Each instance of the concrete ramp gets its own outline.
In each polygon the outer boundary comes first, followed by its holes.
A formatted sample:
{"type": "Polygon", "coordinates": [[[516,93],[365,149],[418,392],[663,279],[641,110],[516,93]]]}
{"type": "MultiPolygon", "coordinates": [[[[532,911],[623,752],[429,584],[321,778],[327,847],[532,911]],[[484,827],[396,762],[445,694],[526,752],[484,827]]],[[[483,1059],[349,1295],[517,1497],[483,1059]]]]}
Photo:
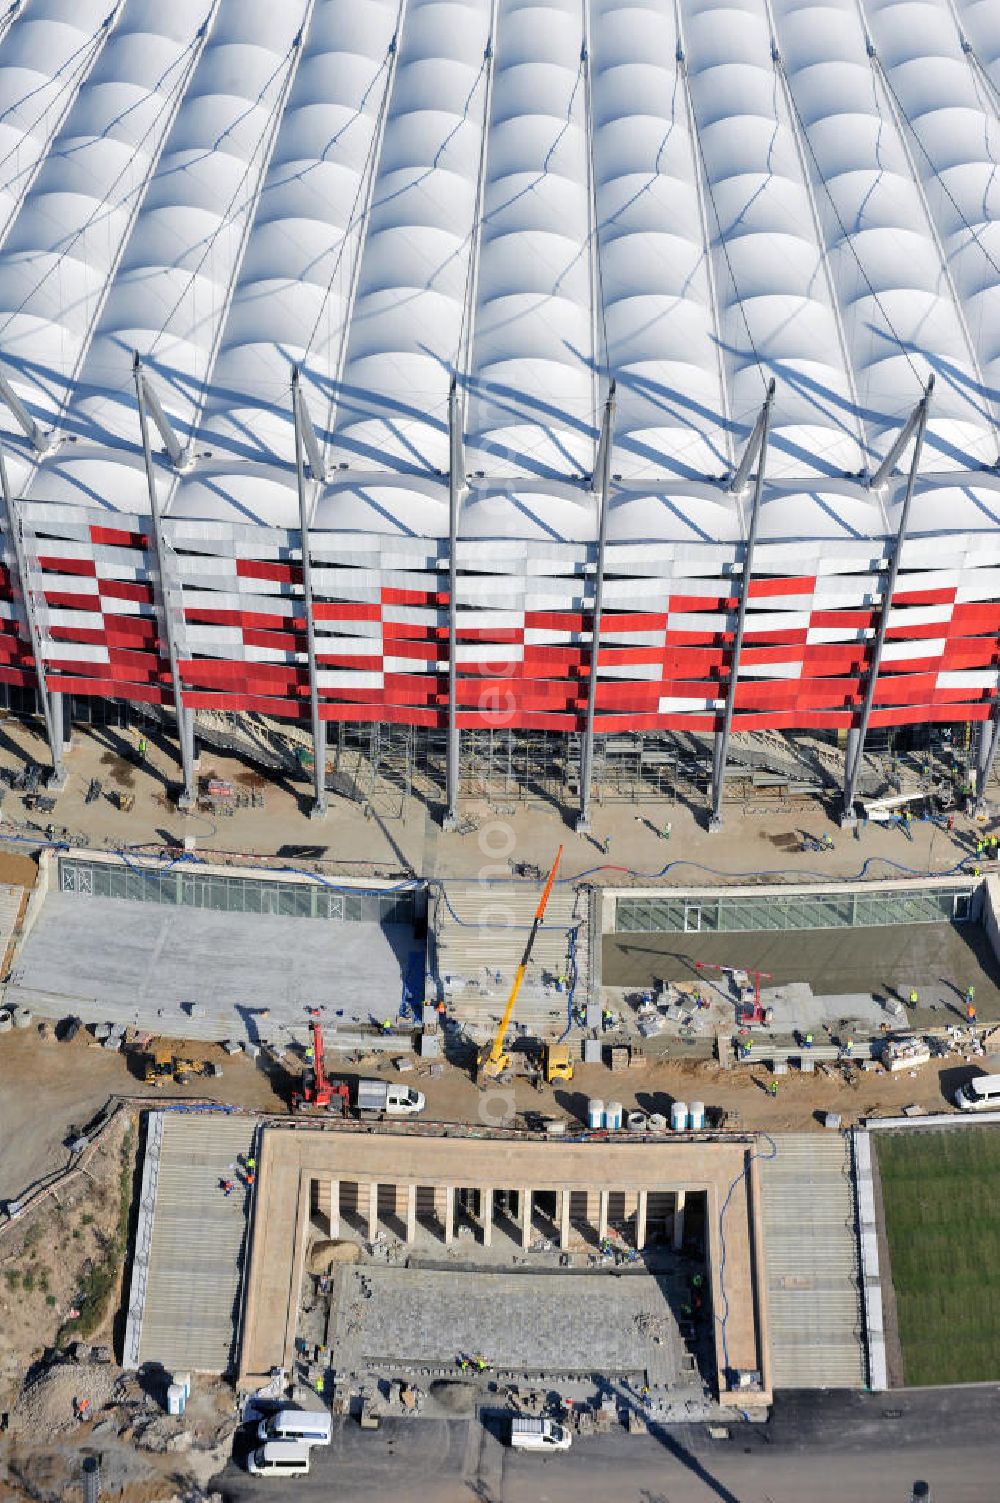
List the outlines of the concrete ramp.
{"type": "Polygon", "coordinates": [[[840,1134],[775,1134],[776,1157],[761,1163],[761,1193],[765,1233],[764,1240],[774,1388],[861,1388],[866,1383],[859,1281],[855,1202],[848,1139],[840,1134]]]}
{"type": "Polygon", "coordinates": [[[158,1362],[168,1370],[227,1374],[233,1365],[238,1306],[249,1214],[249,1197],[239,1163],[250,1152],[256,1121],[252,1117],[206,1113],[190,1114],[167,1112],[152,1113],[147,1121],[147,1149],[126,1339],[126,1367],[158,1362]],[[220,1183],[227,1178],[235,1180],[234,1192],[226,1197],[220,1183]]]}

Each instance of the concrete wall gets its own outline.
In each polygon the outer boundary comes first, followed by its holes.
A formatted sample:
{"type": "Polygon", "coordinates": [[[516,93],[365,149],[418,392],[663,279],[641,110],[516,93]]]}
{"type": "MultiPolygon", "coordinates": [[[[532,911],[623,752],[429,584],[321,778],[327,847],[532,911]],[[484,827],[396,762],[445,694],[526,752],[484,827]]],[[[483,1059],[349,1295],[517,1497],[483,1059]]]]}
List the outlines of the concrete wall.
{"type": "Polygon", "coordinates": [[[980,885],[978,893],[980,900],[978,918],[989,940],[994,955],[1000,959],[1000,876],[990,874],[980,885]]]}

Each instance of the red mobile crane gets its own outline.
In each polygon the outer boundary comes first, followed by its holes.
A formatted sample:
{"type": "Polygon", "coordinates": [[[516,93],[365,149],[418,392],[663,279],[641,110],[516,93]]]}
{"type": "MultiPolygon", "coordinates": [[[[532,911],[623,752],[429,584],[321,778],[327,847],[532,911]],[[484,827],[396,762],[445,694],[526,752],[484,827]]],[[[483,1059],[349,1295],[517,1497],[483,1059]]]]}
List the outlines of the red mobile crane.
{"type": "Polygon", "coordinates": [[[294,1110],[303,1110],[309,1107],[320,1110],[329,1110],[338,1099],[342,1114],[346,1116],[349,1109],[349,1087],[345,1081],[331,1081],[325,1072],[324,1053],[324,1044],[321,1025],[312,1019],[309,1025],[311,1032],[314,1060],[311,1068],[307,1068],[302,1077],[301,1089],[292,1093],[292,1105],[294,1110]]]}
{"type": "Polygon", "coordinates": [[[696,968],[700,970],[711,969],[725,973],[731,977],[736,993],[736,1022],[744,1026],[769,1025],[773,1018],[773,1009],[762,1007],[760,996],[760,983],[762,979],[773,979],[772,973],[704,962],[696,962],[696,968]]]}

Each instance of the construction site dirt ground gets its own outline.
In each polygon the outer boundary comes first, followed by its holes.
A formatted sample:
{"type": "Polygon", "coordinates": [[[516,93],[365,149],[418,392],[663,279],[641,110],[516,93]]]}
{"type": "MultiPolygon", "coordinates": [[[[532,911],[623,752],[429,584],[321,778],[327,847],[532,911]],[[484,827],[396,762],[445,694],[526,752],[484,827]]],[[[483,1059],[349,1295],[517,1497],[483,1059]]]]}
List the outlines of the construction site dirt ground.
{"type": "MultiPolygon", "coordinates": [[[[82,1030],[70,1044],[42,1039],[35,1028],[0,1034],[0,1202],[21,1197],[39,1179],[70,1162],[66,1141],[98,1115],[111,1096],[148,1098],[150,1094],[124,1054],[103,1050],[82,1030]]],[[[222,1063],[224,1074],[220,1079],[197,1078],[184,1088],[172,1082],[159,1093],[165,1099],[208,1099],[225,1101],[264,1112],[283,1110],[288,1092],[277,1093],[269,1077],[244,1055],[227,1056],[221,1048],[193,1042],[189,1052],[178,1042],[174,1051],[222,1063]]]]}
{"type": "MultiPolygon", "coordinates": [[[[665,1061],[617,1075],[602,1065],[577,1066],[574,1082],[536,1089],[523,1080],[482,1093],[464,1068],[446,1065],[437,1079],[419,1070],[405,1079],[415,1080],[428,1097],[427,1120],[496,1124],[513,1110],[561,1115],[582,1125],[589,1097],[614,1098],[628,1108],[663,1111],[673,1099],[698,1099],[731,1113],[733,1122],[747,1127],[781,1130],[819,1129],[824,1112],[840,1112],[847,1123],[877,1111],[889,1115],[914,1102],[934,1111],[948,1108],[958,1084],[990,1067],[989,1059],[970,1061],[954,1056],[932,1061],[918,1071],[854,1073],[854,1084],[846,1083],[839,1068],[806,1076],[795,1071],[782,1079],[776,1099],[767,1092],[768,1074],[742,1066],[727,1071],[713,1062],[665,1061]]],[[[0,1092],[4,1129],[0,1137],[0,1201],[21,1196],[37,1179],[69,1162],[65,1139],[96,1116],[110,1096],[152,1099],[124,1056],[87,1044],[82,1033],[70,1044],[44,1042],[32,1028],[0,1036],[0,1092]]],[[[190,1052],[222,1060],[225,1074],[219,1080],[197,1079],[185,1088],[171,1083],[155,1100],[218,1099],[266,1114],[286,1112],[292,1077],[272,1078],[248,1059],[194,1043],[190,1052]]],[[[392,1077],[392,1067],[374,1057],[341,1070],[336,1058],[329,1061],[330,1072],[392,1077]]]]}
{"type": "MultiPolygon", "coordinates": [[[[590,870],[593,880],[618,884],[631,871],[652,878],[669,865],[668,882],[703,885],[714,880],[756,880],[763,872],[801,882],[856,876],[867,861],[873,877],[948,871],[975,849],[974,825],[960,814],[953,833],[931,822],[914,821],[911,840],[897,829],[874,824],[860,826],[856,835],[838,830],[832,812],[815,799],[726,801],[723,832],[710,836],[705,827],[705,809],[682,802],[593,802],[591,835],[575,833],[576,807],[539,798],[503,803],[501,815],[483,799],[462,799],[461,814],[480,826],[463,833],[440,830],[441,809],[387,781],[376,790],[368,815],[362,805],[331,793],[326,820],[310,821],[311,788],[307,780],[265,779],[263,808],[240,808],[230,817],[179,813],[174,802],[181,778],[175,742],[157,730],[146,734],[150,753],[143,767],[129,760],[137,742],[132,732],[77,726],[65,762],[69,780],[50,816],[25,811],[21,794],[6,792],[2,816],[30,838],[27,820],[40,832],[48,821],[97,845],[181,844],[190,836],[199,851],[282,856],[288,863],[322,861],[343,872],[477,877],[502,874],[509,861],[527,861],[547,869],[559,843],[566,845],[561,877],[568,880],[590,870]],[[833,835],[833,850],[820,854],[802,849],[802,836],[833,835]],[[125,814],[108,797],[120,791],[134,795],[134,808],[125,814]],[[102,783],[102,796],[89,804],[84,801],[91,779],[102,783]]],[[[28,759],[51,765],[40,724],[8,716],[0,722],[0,768],[18,769],[28,759]]],[[[199,776],[227,778],[243,786],[259,777],[245,762],[205,748],[201,756],[199,776]]]]}
{"type": "Polygon", "coordinates": [[[762,988],[807,981],[816,997],[865,993],[907,1001],[911,988],[917,988],[921,1005],[906,1010],[908,1019],[928,1028],[965,1021],[965,988],[973,984],[979,1019],[1000,1018],[1000,968],[983,927],[971,921],[960,924],[936,923],[863,928],[715,934],[657,933],[616,933],[603,936],[602,982],[609,986],[648,988],[660,979],[726,986],[722,977],[697,972],[697,962],[731,965],[768,972],[773,979],[762,981],[762,988]]]}

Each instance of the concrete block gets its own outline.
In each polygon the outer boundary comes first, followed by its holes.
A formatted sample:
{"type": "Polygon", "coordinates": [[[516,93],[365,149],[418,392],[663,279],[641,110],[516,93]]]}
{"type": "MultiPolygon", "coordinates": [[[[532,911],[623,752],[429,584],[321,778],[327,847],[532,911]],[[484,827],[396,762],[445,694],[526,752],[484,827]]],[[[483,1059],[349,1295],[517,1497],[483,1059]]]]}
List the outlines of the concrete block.
{"type": "Polygon", "coordinates": [[[602,1060],[602,1042],[598,1039],[587,1039],[583,1041],[583,1062],[586,1064],[600,1064],[602,1060]]]}
{"type": "Polygon", "coordinates": [[[441,1051],[441,1041],[438,1033],[424,1033],[420,1037],[420,1052],[422,1057],[430,1058],[438,1056],[441,1051]]]}
{"type": "Polygon", "coordinates": [[[789,1073],[789,1065],[787,1061],[774,1061],[772,1064],[772,1071],[775,1076],[787,1076],[789,1073]]]}
{"type": "Polygon", "coordinates": [[[841,1114],[832,1112],[827,1112],[824,1117],[824,1127],[831,1130],[839,1130],[842,1124],[842,1118],[841,1114]]]}
{"type": "Polygon", "coordinates": [[[251,1059],[257,1059],[261,1052],[260,1045],[247,1039],[242,1045],[244,1053],[251,1059]]]}
{"type": "Polygon", "coordinates": [[[803,1073],[815,1073],[815,1062],[814,1058],[808,1055],[803,1055],[800,1060],[800,1068],[803,1073]]]}
{"type": "Polygon", "coordinates": [[[589,1029],[599,1029],[602,1025],[601,1007],[599,1003],[589,1003],[586,1009],[586,1027],[589,1029]]]}
{"type": "Polygon", "coordinates": [[[222,1046],[227,1054],[234,1055],[240,1052],[241,1046],[238,1041],[230,1040],[225,1040],[222,1046]]]}

